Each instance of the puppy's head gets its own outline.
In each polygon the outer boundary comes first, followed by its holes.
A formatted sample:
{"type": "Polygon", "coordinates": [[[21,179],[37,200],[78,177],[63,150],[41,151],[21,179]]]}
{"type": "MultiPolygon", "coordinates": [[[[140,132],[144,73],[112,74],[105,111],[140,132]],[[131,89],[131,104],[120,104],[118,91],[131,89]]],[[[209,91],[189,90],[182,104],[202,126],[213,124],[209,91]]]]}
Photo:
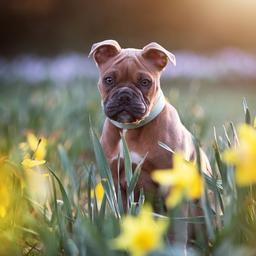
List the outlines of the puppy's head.
{"type": "Polygon", "coordinates": [[[89,56],[92,55],[97,65],[100,74],[98,83],[98,87],[101,94],[105,113],[110,119],[123,123],[132,123],[140,121],[149,114],[156,100],[157,94],[160,89],[160,77],[161,73],[170,60],[175,66],[175,56],[157,43],[151,43],[147,45],[142,49],[122,49],[116,41],[112,40],[107,40],[94,44],[93,45],[89,56]]]}

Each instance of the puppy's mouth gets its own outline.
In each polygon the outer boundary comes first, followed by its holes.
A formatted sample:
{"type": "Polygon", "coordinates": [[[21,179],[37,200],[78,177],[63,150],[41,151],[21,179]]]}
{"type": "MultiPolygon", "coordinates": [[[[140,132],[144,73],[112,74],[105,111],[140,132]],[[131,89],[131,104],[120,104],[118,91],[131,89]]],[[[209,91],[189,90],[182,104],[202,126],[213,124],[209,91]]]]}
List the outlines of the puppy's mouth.
{"type": "Polygon", "coordinates": [[[104,109],[106,116],[107,116],[111,119],[121,123],[132,123],[140,121],[144,117],[147,112],[148,107],[143,97],[142,93],[134,91],[134,90],[126,87],[125,88],[121,88],[114,92],[109,99],[104,102],[104,109]]]}

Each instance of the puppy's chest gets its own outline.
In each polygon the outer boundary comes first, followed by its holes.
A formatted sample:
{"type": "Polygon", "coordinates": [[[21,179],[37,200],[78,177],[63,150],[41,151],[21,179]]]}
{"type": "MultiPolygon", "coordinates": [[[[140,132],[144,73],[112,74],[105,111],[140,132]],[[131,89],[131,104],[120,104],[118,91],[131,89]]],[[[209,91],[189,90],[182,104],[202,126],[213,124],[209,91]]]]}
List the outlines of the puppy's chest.
{"type": "MultiPolygon", "coordinates": [[[[131,161],[134,166],[138,165],[143,160],[143,169],[149,172],[155,169],[162,168],[170,168],[171,164],[171,157],[169,153],[158,145],[157,141],[153,141],[151,137],[146,140],[143,138],[134,136],[130,136],[127,134],[127,130],[123,130],[123,135],[126,141],[129,151],[131,161]]],[[[109,158],[110,165],[115,165],[119,157],[121,161],[121,166],[124,159],[124,146],[121,139],[120,139],[115,148],[116,148],[112,155],[110,159],[109,158]]]]}
{"type": "MultiPolygon", "coordinates": [[[[130,158],[132,163],[137,165],[138,164],[141,162],[146,155],[147,154],[147,150],[145,147],[144,149],[136,143],[133,143],[132,146],[130,142],[129,144],[129,140],[126,140],[127,145],[128,147],[130,158]]],[[[119,140],[118,144],[116,145],[116,149],[112,156],[110,161],[112,162],[117,160],[120,157],[121,160],[124,160],[125,156],[125,149],[122,140],[119,140]]]]}

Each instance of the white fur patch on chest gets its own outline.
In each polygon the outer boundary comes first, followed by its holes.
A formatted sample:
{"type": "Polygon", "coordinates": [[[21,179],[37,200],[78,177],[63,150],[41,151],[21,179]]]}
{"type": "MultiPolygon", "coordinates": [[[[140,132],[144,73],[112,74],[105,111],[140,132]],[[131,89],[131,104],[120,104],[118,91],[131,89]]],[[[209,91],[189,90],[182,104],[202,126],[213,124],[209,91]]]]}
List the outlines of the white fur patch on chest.
{"type": "Polygon", "coordinates": [[[142,161],[143,157],[141,157],[138,153],[131,151],[130,154],[131,159],[132,163],[138,164],[142,161]]]}
{"type": "MultiPolygon", "coordinates": [[[[141,155],[134,151],[130,151],[129,153],[130,153],[131,162],[135,164],[139,164],[143,158],[141,155]]],[[[123,150],[124,152],[122,140],[119,141],[119,145],[118,147],[119,151],[120,159],[124,159],[124,157],[123,150]]],[[[118,159],[118,155],[114,156],[111,160],[113,161],[117,159],[118,159]]],[[[125,138],[125,135],[127,131],[125,128],[123,131],[123,135],[125,138]]]]}

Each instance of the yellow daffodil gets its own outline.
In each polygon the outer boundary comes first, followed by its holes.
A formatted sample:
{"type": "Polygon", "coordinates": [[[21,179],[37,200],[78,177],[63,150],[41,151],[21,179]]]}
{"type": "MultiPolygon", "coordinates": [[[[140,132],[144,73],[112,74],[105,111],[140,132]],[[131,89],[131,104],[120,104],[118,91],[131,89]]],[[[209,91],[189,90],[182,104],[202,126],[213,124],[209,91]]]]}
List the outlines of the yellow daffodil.
{"type": "Polygon", "coordinates": [[[245,186],[253,184],[251,183],[256,183],[256,130],[252,127],[246,124],[243,124],[238,127],[238,131],[239,145],[230,149],[225,150],[223,154],[223,160],[228,164],[234,165],[236,168],[235,176],[237,184],[240,186],[245,186]]]}
{"type": "Polygon", "coordinates": [[[28,159],[24,159],[22,162],[22,166],[27,169],[32,168],[36,166],[42,165],[46,163],[45,162],[47,161],[43,160],[38,161],[40,160],[34,160],[27,158],[28,159]]]}
{"type": "Polygon", "coordinates": [[[26,184],[25,185],[29,194],[30,194],[31,198],[36,201],[43,204],[47,201],[49,193],[49,188],[50,184],[49,177],[49,173],[46,172],[42,170],[35,170],[31,169],[27,168],[29,169],[25,169],[26,180],[26,184]]]}
{"type": "Polygon", "coordinates": [[[36,201],[41,203],[45,203],[47,199],[48,195],[49,185],[49,181],[48,176],[49,178],[49,173],[44,170],[45,169],[39,167],[45,164],[45,160],[39,160],[25,159],[22,161],[22,165],[24,169],[26,178],[24,187],[25,186],[26,187],[28,192],[32,198],[36,201]]]}
{"type": "Polygon", "coordinates": [[[34,156],[35,160],[43,160],[45,158],[46,154],[46,149],[47,143],[46,139],[42,137],[43,138],[37,139],[36,136],[32,133],[28,133],[27,136],[27,141],[30,148],[34,153],[34,156]]]}
{"type": "Polygon", "coordinates": [[[96,185],[95,190],[95,194],[93,189],[92,188],[91,193],[91,198],[94,199],[94,195],[95,197],[96,195],[97,205],[100,209],[104,195],[104,189],[101,182],[100,182],[96,185]]]}
{"type": "Polygon", "coordinates": [[[10,173],[8,173],[8,169],[7,171],[4,161],[5,160],[1,161],[0,162],[0,219],[5,217],[7,213],[9,206],[10,206],[12,194],[11,195],[12,182],[10,173]]]}
{"type": "Polygon", "coordinates": [[[114,249],[119,249],[128,251],[132,256],[142,256],[147,254],[162,247],[163,243],[162,242],[162,237],[166,230],[168,226],[168,222],[164,220],[156,220],[153,218],[152,211],[151,207],[145,205],[137,217],[131,216],[127,216],[122,220],[121,225],[121,234],[117,238],[112,241],[112,245],[114,249]]]}
{"type": "MultiPolygon", "coordinates": [[[[1,179],[0,184],[0,198],[1,196],[0,205],[0,218],[4,218],[6,216],[8,207],[9,207],[10,203],[11,199],[10,201],[10,194],[8,190],[8,185],[6,184],[2,184],[3,182],[1,179]]],[[[1,178],[2,180],[2,177],[1,178]]]]}
{"type": "Polygon", "coordinates": [[[5,156],[0,156],[0,167],[4,164],[5,160],[9,159],[5,156]]]}
{"type": "Polygon", "coordinates": [[[26,180],[25,183],[28,192],[33,199],[34,200],[41,203],[45,203],[48,197],[49,183],[49,178],[48,180],[49,173],[44,170],[43,166],[46,162],[44,159],[46,155],[46,150],[47,142],[45,138],[38,139],[33,133],[27,133],[27,142],[24,142],[19,145],[23,153],[24,158],[22,162],[22,165],[25,171],[26,180]]]}
{"type": "Polygon", "coordinates": [[[13,167],[13,166],[7,163],[7,158],[5,157],[0,157],[0,220],[3,218],[7,217],[8,213],[10,209],[13,205],[14,199],[18,197],[16,197],[16,193],[21,194],[21,178],[16,175],[16,171],[13,167]],[[16,182],[13,182],[15,178],[16,182]]]}
{"type": "Polygon", "coordinates": [[[19,148],[22,150],[23,154],[23,158],[22,165],[25,169],[32,168],[37,166],[42,165],[46,162],[44,159],[46,155],[46,148],[47,142],[45,138],[43,138],[37,139],[35,135],[32,133],[28,133],[27,136],[27,142],[23,142],[19,144],[19,148]],[[32,150],[32,155],[31,153],[32,150]]]}
{"type": "Polygon", "coordinates": [[[166,202],[167,207],[171,208],[179,204],[184,197],[188,199],[196,199],[200,198],[202,193],[203,187],[203,182],[201,176],[200,176],[196,167],[194,163],[184,160],[181,154],[177,153],[173,155],[173,168],[164,170],[157,170],[152,173],[152,179],[161,185],[170,187],[170,191],[167,197],[166,202]]]}

